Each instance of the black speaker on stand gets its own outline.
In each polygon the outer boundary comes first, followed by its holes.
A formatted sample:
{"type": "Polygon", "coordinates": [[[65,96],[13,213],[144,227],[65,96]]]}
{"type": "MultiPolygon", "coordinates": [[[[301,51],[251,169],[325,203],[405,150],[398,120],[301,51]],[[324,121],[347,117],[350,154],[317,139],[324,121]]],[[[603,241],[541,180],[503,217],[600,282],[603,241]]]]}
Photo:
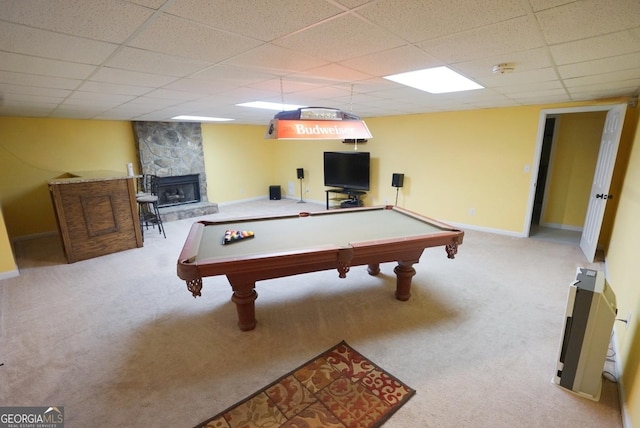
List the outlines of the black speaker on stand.
{"type": "Polygon", "coordinates": [[[305,203],[305,201],[303,199],[303,185],[304,173],[304,169],[302,168],[298,168],[296,169],[297,175],[297,177],[300,181],[300,201],[299,199],[298,203],[305,203]]]}
{"type": "Polygon", "coordinates": [[[403,187],[404,178],[404,174],[400,173],[393,173],[392,176],[392,187],[396,187],[396,199],[395,204],[397,207],[398,200],[398,196],[399,188],[403,187]]]}

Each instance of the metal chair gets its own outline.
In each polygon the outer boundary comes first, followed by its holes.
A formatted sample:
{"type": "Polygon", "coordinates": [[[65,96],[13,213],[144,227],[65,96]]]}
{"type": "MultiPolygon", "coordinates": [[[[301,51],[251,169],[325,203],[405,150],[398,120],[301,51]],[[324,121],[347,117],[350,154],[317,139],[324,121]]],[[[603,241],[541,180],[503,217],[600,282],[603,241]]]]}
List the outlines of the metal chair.
{"type": "Polygon", "coordinates": [[[138,185],[136,199],[138,206],[139,216],[142,234],[144,240],[144,229],[148,229],[150,224],[154,229],[157,224],[159,232],[166,238],[166,236],[158,206],[158,183],[157,176],[150,174],[143,174],[138,180],[138,185]]]}

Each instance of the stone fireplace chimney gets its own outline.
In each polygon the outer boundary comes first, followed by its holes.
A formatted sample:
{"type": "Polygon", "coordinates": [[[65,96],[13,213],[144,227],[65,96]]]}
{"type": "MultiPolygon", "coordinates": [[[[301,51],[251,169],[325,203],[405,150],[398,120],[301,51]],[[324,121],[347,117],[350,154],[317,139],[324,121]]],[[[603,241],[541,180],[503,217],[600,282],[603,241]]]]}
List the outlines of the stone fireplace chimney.
{"type": "Polygon", "coordinates": [[[168,221],[210,214],[218,212],[217,204],[209,203],[207,196],[207,182],[205,170],[201,127],[200,123],[188,122],[152,122],[134,121],[133,126],[139,157],[140,169],[143,174],[151,174],[161,177],[173,177],[197,174],[199,178],[200,202],[177,206],[162,208],[161,213],[164,221],[168,221]]]}

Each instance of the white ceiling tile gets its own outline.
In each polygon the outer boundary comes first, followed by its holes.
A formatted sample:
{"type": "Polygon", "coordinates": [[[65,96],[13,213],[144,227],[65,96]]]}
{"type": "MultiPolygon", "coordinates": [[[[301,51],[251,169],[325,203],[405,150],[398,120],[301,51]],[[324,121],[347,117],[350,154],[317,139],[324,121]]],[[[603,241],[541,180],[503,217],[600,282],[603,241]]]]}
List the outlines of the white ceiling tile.
{"type": "Polygon", "coordinates": [[[46,76],[41,76],[22,73],[18,73],[2,71],[0,69],[0,82],[6,84],[24,86],[39,87],[57,89],[74,89],[78,87],[81,82],[80,80],[46,76]]]}
{"type": "Polygon", "coordinates": [[[289,76],[289,77],[304,80],[308,79],[326,84],[331,84],[337,82],[350,82],[364,80],[372,78],[372,75],[344,67],[334,63],[332,63],[289,76]]]}
{"type": "Polygon", "coordinates": [[[203,95],[211,95],[219,93],[229,89],[229,84],[222,80],[215,82],[210,80],[192,79],[182,78],[163,86],[166,89],[180,91],[199,93],[203,95]]]}
{"type": "Polygon", "coordinates": [[[260,42],[235,34],[214,29],[200,24],[190,23],[180,18],[163,15],[157,19],[134,39],[130,42],[131,46],[156,52],[209,62],[220,62],[251,48],[258,46],[260,42]]]}
{"type": "Polygon", "coordinates": [[[501,88],[507,86],[516,86],[526,87],[538,82],[554,82],[560,87],[554,68],[549,67],[544,69],[524,71],[516,70],[512,73],[498,74],[489,74],[481,79],[479,79],[482,84],[492,87],[501,88]]]}
{"type": "Polygon", "coordinates": [[[557,7],[536,13],[536,17],[547,41],[552,45],[601,35],[637,27],[640,14],[640,2],[636,0],[618,0],[612,2],[597,0],[585,0],[578,2],[573,2],[557,7]]]}
{"type": "Polygon", "coordinates": [[[31,74],[35,75],[59,77],[78,79],[86,79],[96,68],[96,66],[83,64],[71,63],[49,59],[39,58],[31,56],[8,53],[0,51],[0,70],[12,72],[31,74]]]}
{"type": "Polygon", "coordinates": [[[550,46],[550,50],[556,64],[560,65],[583,62],[596,59],[607,58],[631,53],[640,52],[640,33],[629,31],[622,31],[606,35],[550,46]]]}
{"type": "Polygon", "coordinates": [[[365,4],[371,2],[371,0],[336,0],[336,2],[350,9],[356,8],[365,4]]]}
{"type": "Polygon", "coordinates": [[[277,45],[289,48],[298,52],[310,53],[328,61],[342,61],[355,56],[360,56],[378,51],[394,48],[406,44],[403,40],[387,31],[366,22],[351,15],[346,15],[309,28],[273,42],[277,45]]]}
{"type": "Polygon", "coordinates": [[[558,66],[558,70],[561,76],[566,79],[576,77],[587,76],[593,74],[604,74],[613,71],[626,70],[636,68],[640,65],[640,52],[617,56],[571,64],[558,66]]]}
{"type": "Polygon", "coordinates": [[[44,96],[37,94],[27,94],[7,93],[3,99],[3,104],[10,106],[27,106],[32,104],[37,101],[41,106],[46,107],[53,108],[59,104],[64,101],[64,97],[58,97],[44,96]]]}
{"type": "Polygon", "coordinates": [[[303,4],[298,0],[273,0],[265,1],[245,0],[223,1],[199,0],[177,0],[166,12],[219,29],[231,32],[235,32],[262,41],[272,41],[287,34],[291,33],[343,12],[343,10],[324,0],[305,0],[303,4]]]}
{"type": "Polygon", "coordinates": [[[53,31],[92,39],[117,43],[122,43],[142,24],[153,14],[149,9],[118,0],[106,1],[69,0],[42,1],[4,0],[0,2],[0,15],[4,20],[53,31]]]}
{"type": "Polygon", "coordinates": [[[496,91],[507,96],[513,96],[525,93],[538,92],[559,91],[566,94],[565,88],[558,82],[554,81],[544,81],[542,82],[533,82],[526,86],[516,84],[511,86],[507,85],[500,87],[496,87],[495,90],[496,91]]]}
{"type": "Polygon", "coordinates": [[[202,97],[202,95],[191,92],[187,92],[171,90],[161,88],[149,92],[144,95],[151,97],[161,98],[181,101],[198,99],[202,97]]]}
{"type": "Polygon", "coordinates": [[[340,62],[341,65],[370,73],[377,76],[383,76],[422,69],[442,65],[442,63],[428,54],[412,45],[407,45],[348,59],[340,62]]]}
{"type": "Polygon", "coordinates": [[[99,108],[93,109],[87,107],[89,106],[67,106],[65,107],[59,107],[53,110],[48,116],[55,118],[66,118],[70,116],[79,119],[92,119],[101,114],[104,110],[99,108]]]}
{"type": "Polygon", "coordinates": [[[128,85],[146,87],[152,87],[163,86],[171,82],[176,79],[175,77],[158,75],[118,69],[107,67],[102,67],[91,76],[91,81],[111,83],[123,85],[128,85]]]}
{"type": "Polygon", "coordinates": [[[419,43],[416,45],[429,54],[442,61],[455,63],[489,56],[491,57],[540,47],[545,44],[529,17],[522,17],[479,28],[419,43]]]}
{"type": "Polygon", "coordinates": [[[257,47],[234,57],[224,63],[228,65],[238,66],[246,69],[261,70],[272,73],[280,73],[284,74],[315,68],[327,62],[304,52],[298,52],[278,46],[266,44],[257,47]]]}
{"type": "Polygon", "coordinates": [[[541,47],[523,51],[507,53],[495,56],[490,56],[484,57],[470,61],[457,62],[452,64],[451,68],[470,78],[484,78],[486,82],[488,76],[494,76],[493,69],[494,66],[502,63],[510,63],[514,68],[514,73],[520,73],[533,70],[549,68],[554,65],[546,48],[541,47]]]}
{"type": "Polygon", "coordinates": [[[65,104],[78,105],[108,105],[121,104],[132,100],[135,96],[118,94],[110,94],[79,91],[73,91],[75,92],[65,99],[65,104]]]}
{"type": "Polygon", "coordinates": [[[132,3],[157,10],[167,2],[167,0],[126,0],[132,3]]]}
{"type": "Polygon", "coordinates": [[[147,87],[114,84],[102,82],[89,81],[84,83],[77,89],[80,91],[95,93],[104,93],[126,95],[134,95],[136,96],[148,93],[151,89],[147,87]]]}
{"type": "Polygon", "coordinates": [[[244,86],[272,79],[277,75],[267,71],[222,64],[206,69],[191,76],[190,78],[218,84],[225,82],[227,84],[227,88],[235,86],[244,86]]]}
{"type": "Polygon", "coordinates": [[[374,2],[358,11],[373,22],[381,26],[411,42],[416,42],[441,37],[448,34],[453,34],[493,24],[520,16],[524,16],[526,12],[520,0],[485,0],[481,2],[476,2],[464,0],[385,0],[387,1],[374,2]]]}
{"type": "Polygon", "coordinates": [[[552,104],[553,103],[565,103],[569,101],[578,101],[573,99],[569,100],[566,95],[555,95],[557,96],[549,95],[539,95],[535,94],[529,97],[514,98],[514,101],[524,105],[552,104]]]}
{"type": "Polygon", "coordinates": [[[213,63],[180,57],[128,47],[124,47],[106,62],[105,66],[122,69],[147,73],[180,77],[189,75],[206,68],[212,65],[213,63]]]}
{"type": "Polygon", "coordinates": [[[71,90],[26,86],[4,84],[0,84],[0,94],[19,94],[39,96],[45,97],[64,98],[68,96],[71,92],[71,90]]]}
{"type": "Polygon", "coordinates": [[[110,43],[92,40],[15,24],[3,21],[0,25],[0,50],[40,57],[87,64],[100,64],[111,54],[115,51],[118,45],[110,43]]]}
{"type": "MultiPolygon", "coordinates": [[[[307,100],[303,103],[306,105],[317,105],[319,100],[332,100],[337,101],[341,104],[344,104],[350,96],[350,87],[326,86],[314,88],[303,91],[296,92],[293,94],[299,102],[302,100],[307,100]]],[[[336,107],[334,106],[326,106],[329,107],[336,107]]]]}
{"type": "Polygon", "coordinates": [[[611,85],[611,81],[616,82],[614,85],[620,84],[621,82],[633,80],[640,80],[640,63],[639,68],[616,71],[612,71],[603,74],[579,77],[567,79],[564,82],[567,88],[598,84],[604,84],[611,85]]]}
{"type": "Polygon", "coordinates": [[[542,10],[554,8],[568,3],[574,2],[576,0],[528,0],[534,12],[537,12],[542,10]]]}
{"type": "Polygon", "coordinates": [[[629,86],[609,85],[601,84],[603,85],[584,86],[570,89],[570,92],[574,100],[591,100],[605,98],[612,98],[619,97],[622,93],[628,96],[637,95],[638,82],[630,81],[629,86]]]}
{"type": "Polygon", "coordinates": [[[149,110],[153,111],[169,107],[177,104],[183,102],[179,100],[161,98],[146,96],[138,97],[122,105],[128,107],[134,108],[139,107],[149,110]]]}
{"type": "Polygon", "coordinates": [[[274,94],[278,95],[281,94],[288,95],[301,92],[308,90],[317,88],[320,85],[315,81],[309,81],[301,76],[290,76],[292,75],[281,78],[276,78],[258,82],[245,86],[248,88],[253,88],[260,91],[264,94],[274,94]]]}

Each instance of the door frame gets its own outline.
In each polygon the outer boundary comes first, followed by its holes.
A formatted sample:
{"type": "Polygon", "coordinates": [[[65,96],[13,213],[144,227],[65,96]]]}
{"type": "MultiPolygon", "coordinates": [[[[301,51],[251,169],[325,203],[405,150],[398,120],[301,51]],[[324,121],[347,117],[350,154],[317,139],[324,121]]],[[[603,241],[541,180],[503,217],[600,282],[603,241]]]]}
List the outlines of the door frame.
{"type": "Polygon", "coordinates": [[[526,213],[523,229],[523,236],[529,237],[531,230],[531,223],[533,215],[535,195],[538,176],[541,159],[542,148],[544,137],[544,133],[547,116],[560,116],[563,114],[592,112],[597,111],[604,111],[608,112],[617,106],[625,103],[619,103],[603,105],[546,109],[540,110],[536,145],[531,173],[530,187],[526,213]]]}

